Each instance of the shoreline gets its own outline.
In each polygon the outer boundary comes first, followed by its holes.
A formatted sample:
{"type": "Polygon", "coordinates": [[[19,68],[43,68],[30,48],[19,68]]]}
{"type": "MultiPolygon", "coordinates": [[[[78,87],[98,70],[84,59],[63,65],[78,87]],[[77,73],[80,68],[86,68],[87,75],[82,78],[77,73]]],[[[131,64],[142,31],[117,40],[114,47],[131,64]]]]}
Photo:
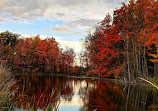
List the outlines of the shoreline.
{"type": "Polygon", "coordinates": [[[26,73],[24,74],[14,73],[16,74],[13,73],[14,76],[53,76],[64,77],[71,78],[84,79],[99,80],[103,80],[111,82],[115,82],[120,84],[129,85],[141,85],[146,86],[148,85],[144,82],[134,82],[128,83],[124,81],[121,79],[116,79],[118,78],[114,79],[105,78],[95,77],[90,77],[83,75],[78,75],[64,74],[44,74],[40,73],[30,74],[26,73]]]}

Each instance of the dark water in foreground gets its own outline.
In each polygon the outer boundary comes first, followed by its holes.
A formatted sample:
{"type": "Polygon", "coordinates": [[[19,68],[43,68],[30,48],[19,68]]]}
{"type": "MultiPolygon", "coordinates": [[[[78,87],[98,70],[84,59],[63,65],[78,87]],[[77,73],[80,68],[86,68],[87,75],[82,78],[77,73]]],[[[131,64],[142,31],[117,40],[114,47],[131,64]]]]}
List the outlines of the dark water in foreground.
{"type": "Polygon", "coordinates": [[[55,107],[59,106],[59,111],[114,111],[147,111],[158,110],[158,92],[156,89],[143,86],[139,85],[120,85],[116,83],[112,83],[104,80],[102,80],[82,79],[70,77],[47,76],[15,76],[18,81],[18,82],[15,86],[16,90],[15,93],[15,97],[13,100],[16,104],[16,109],[19,110],[26,110],[30,109],[34,107],[38,108],[38,110],[44,110],[51,103],[55,107]]]}

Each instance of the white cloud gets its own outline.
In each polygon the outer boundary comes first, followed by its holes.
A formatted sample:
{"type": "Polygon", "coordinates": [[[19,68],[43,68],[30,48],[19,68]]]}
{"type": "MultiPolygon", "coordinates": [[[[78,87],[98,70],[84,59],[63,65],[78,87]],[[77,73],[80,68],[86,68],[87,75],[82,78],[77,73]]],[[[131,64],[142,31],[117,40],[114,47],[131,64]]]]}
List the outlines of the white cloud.
{"type": "Polygon", "coordinates": [[[78,22],[78,25],[85,26],[87,26],[87,24],[92,25],[96,24],[96,22],[91,22],[93,21],[97,21],[101,20],[106,16],[104,15],[108,13],[112,14],[112,11],[117,7],[121,5],[121,2],[127,1],[125,0],[0,0],[0,21],[8,20],[12,19],[13,20],[27,19],[26,20],[38,19],[42,19],[61,20],[66,21],[73,24],[77,22],[78,22]]]}
{"type": "Polygon", "coordinates": [[[60,40],[56,39],[58,40],[56,41],[60,43],[62,48],[69,47],[69,48],[73,48],[75,51],[76,52],[80,52],[82,49],[82,43],[77,41],[72,41],[60,40]]]}
{"type": "Polygon", "coordinates": [[[93,28],[98,25],[98,23],[102,20],[90,19],[78,19],[80,20],[75,20],[68,23],[64,24],[60,26],[55,26],[57,27],[52,30],[55,32],[65,33],[68,32],[75,35],[79,34],[83,34],[84,32],[84,35],[87,31],[88,30],[92,28],[93,28]]]}
{"type": "Polygon", "coordinates": [[[72,32],[71,34],[75,35],[79,35],[84,33],[86,32],[80,32],[82,31],[78,32],[80,31],[76,32],[72,32]]]}

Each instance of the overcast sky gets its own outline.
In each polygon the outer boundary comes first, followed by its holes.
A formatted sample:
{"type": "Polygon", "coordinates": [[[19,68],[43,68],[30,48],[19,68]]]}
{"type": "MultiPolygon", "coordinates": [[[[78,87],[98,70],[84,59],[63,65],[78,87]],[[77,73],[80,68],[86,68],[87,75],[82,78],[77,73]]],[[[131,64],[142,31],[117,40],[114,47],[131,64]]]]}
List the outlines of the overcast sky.
{"type": "Polygon", "coordinates": [[[98,24],[105,16],[108,13],[112,14],[113,10],[120,7],[122,2],[126,2],[129,0],[0,0],[0,31],[3,31],[8,30],[14,32],[15,32],[24,36],[33,36],[39,34],[42,38],[49,37],[55,37],[57,41],[61,44],[62,47],[69,46],[75,49],[76,52],[79,52],[81,50],[81,46],[80,39],[85,37],[88,31],[98,24]]]}

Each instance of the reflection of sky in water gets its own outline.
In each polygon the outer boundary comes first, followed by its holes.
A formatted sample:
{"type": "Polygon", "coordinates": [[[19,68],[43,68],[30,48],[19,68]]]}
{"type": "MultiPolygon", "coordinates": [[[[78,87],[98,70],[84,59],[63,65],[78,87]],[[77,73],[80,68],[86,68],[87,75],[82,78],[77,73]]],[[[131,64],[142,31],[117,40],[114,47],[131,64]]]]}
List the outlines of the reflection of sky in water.
{"type": "Polygon", "coordinates": [[[60,106],[59,109],[59,111],[80,111],[81,110],[81,106],[60,106]]]}
{"type": "MultiPolygon", "coordinates": [[[[79,81],[77,81],[76,85],[74,81],[74,80],[70,82],[67,84],[72,84],[73,89],[73,93],[72,100],[71,101],[67,101],[67,100],[61,98],[60,106],[59,107],[59,111],[80,111],[82,107],[84,104],[83,100],[81,97],[80,99],[79,90],[83,88],[83,89],[87,87],[87,82],[85,80],[79,81]]],[[[88,89],[94,88],[94,84],[89,83],[88,85],[88,89]]]]}
{"type": "Polygon", "coordinates": [[[72,84],[73,89],[73,93],[72,100],[70,101],[65,100],[61,98],[60,106],[59,107],[59,111],[80,111],[80,110],[83,105],[83,101],[80,97],[78,93],[79,93],[79,90],[80,88],[85,86],[86,84],[86,82],[85,81],[77,82],[77,84],[74,83],[74,81],[73,81],[68,84],[72,84]]]}
{"type": "MultiPolygon", "coordinates": [[[[71,101],[67,101],[67,100],[61,98],[60,106],[59,107],[59,111],[80,111],[82,107],[84,104],[83,100],[82,99],[81,97],[80,99],[79,91],[82,87],[83,88],[87,87],[87,82],[85,80],[81,81],[77,81],[76,85],[74,82],[74,79],[73,81],[68,83],[68,84],[72,84],[73,89],[73,93],[72,100],[71,101]]],[[[89,83],[88,85],[90,86],[87,88],[94,88],[94,85],[89,83]]]]}
{"type": "MultiPolygon", "coordinates": [[[[80,111],[82,107],[80,106],[75,106],[71,105],[73,106],[59,106],[59,111],[80,111]]],[[[15,111],[29,111],[27,110],[19,109],[15,109],[15,111]]],[[[36,111],[43,111],[45,110],[39,109],[36,111]]],[[[30,111],[31,111],[31,110],[30,109],[30,111]]],[[[54,111],[54,110],[53,109],[53,111],[54,111]]]]}

